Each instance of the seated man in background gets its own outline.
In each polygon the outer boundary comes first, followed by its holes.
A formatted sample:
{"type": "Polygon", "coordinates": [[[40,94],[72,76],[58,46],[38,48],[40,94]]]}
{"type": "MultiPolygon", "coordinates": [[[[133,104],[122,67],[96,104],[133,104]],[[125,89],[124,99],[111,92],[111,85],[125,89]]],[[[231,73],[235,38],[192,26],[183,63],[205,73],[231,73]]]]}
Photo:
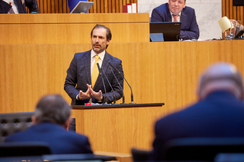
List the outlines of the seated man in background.
{"type": "Polygon", "coordinates": [[[181,27],[180,38],[184,40],[191,39],[198,39],[199,37],[199,30],[198,25],[196,20],[195,11],[193,8],[189,7],[186,6],[186,0],[168,0],[168,3],[163,4],[153,9],[151,17],[151,22],[181,22],[181,27]]]}
{"type": "Polygon", "coordinates": [[[27,13],[26,6],[29,9],[29,13],[37,13],[39,12],[38,9],[37,1],[35,0],[0,0],[0,13],[7,13],[14,14],[23,13],[27,13]]]}
{"type": "Polygon", "coordinates": [[[48,95],[41,98],[37,105],[36,109],[32,118],[34,125],[29,128],[25,131],[19,132],[15,134],[9,136],[5,139],[5,143],[18,142],[43,142],[48,143],[53,154],[70,154],[89,153],[93,153],[88,139],[86,136],[78,134],[72,131],[67,131],[67,128],[71,120],[70,116],[71,112],[70,107],[64,99],[59,95],[48,95]]]}
{"type": "Polygon", "coordinates": [[[181,111],[174,113],[163,118],[157,121],[155,125],[155,138],[153,143],[153,147],[152,160],[157,161],[162,160],[162,148],[165,143],[170,140],[178,138],[197,137],[244,137],[244,131],[243,127],[244,123],[244,103],[241,101],[243,92],[243,84],[241,75],[238,71],[234,65],[226,63],[218,63],[209,67],[203,74],[200,79],[198,90],[199,101],[193,105],[181,111]]]}

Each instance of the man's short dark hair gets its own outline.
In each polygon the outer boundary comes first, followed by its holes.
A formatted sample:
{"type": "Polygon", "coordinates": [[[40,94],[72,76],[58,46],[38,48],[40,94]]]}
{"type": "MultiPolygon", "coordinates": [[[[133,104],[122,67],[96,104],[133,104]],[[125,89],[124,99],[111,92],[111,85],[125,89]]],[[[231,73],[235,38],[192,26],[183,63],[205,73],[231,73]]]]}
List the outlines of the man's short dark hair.
{"type": "Polygon", "coordinates": [[[111,40],[112,38],[111,30],[107,27],[103,25],[98,24],[95,26],[94,27],[91,32],[91,38],[94,30],[94,29],[98,28],[102,28],[106,29],[106,35],[107,41],[111,40]]]}

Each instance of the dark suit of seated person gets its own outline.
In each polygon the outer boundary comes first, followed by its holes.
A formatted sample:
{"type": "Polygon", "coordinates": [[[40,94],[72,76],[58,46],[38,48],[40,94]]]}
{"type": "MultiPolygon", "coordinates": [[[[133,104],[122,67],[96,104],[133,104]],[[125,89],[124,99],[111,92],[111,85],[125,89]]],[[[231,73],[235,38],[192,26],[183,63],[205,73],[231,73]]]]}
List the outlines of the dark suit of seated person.
{"type": "Polygon", "coordinates": [[[26,6],[29,10],[29,13],[39,13],[37,2],[36,0],[15,0],[11,2],[12,1],[6,0],[0,0],[0,13],[10,13],[14,14],[23,13],[28,13],[26,9],[26,6]]]}
{"type": "Polygon", "coordinates": [[[180,38],[184,40],[193,39],[198,39],[199,37],[199,30],[198,25],[196,19],[195,11],[193,8],[189,7],[186,6],[186,0],[168,0],[168,3],[163,4],[153,9],[151,16],[151,22],[181,22],[181,27],[180,38]]]}
{"type": "Polygon", "coordinates": [[[93,153],[89,142],[88,137],[84,136],[85,135],[78,134],[72,131],[67,131],[67,128],[72,120],[70,116],[71,112],[70,107],[64,99],[59,95],[47,95],[40,99],[40,100],[37,104],[34,114],[32,118],[34,125],[29,128],[25,131],[19,132],[15,134],[11,135],[6,138],[5,143],[20,142],[43,142],[48,143],[50,147],[53,154],[72,154],[89,153],[93,153]]]}
{"type": "Polygon", "coordinates": [[[163,160],[162,153],[162,149],[164,145],[167,141],[179,138],[204,137],[244,137],[244,128],[243,130],[244,122],[244,105],[243,101],[241,101],[243,93],[243,84],[241,75],[238,71],[234,65],[226,63],[217,63],[209,67],[203,74],[200,79],[199,85],[198,92],[199,101],[183,110],[169,115],[157,121],[155,125],[155,138],[153,143],[153,147],[152,160],[157,161],[163,160]]]}

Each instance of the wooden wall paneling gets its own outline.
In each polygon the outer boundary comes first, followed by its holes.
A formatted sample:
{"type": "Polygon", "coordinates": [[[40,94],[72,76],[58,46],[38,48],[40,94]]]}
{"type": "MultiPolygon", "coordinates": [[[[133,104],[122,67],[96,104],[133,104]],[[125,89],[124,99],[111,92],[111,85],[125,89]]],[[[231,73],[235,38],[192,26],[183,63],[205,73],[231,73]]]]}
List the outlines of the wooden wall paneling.
{"type": "Polygon", "coordinates": [[[222,16],[226,16],[230,19],[241,20],[242,25],[244,22],[244,15],[243,6],[233,6],[233,1],[231,0],[222,0],[222,16]]]}
{"type": "Polygon", "coordinates": [[[45,11],[43,12],[48,13],[50,9],[50,0],[45,0],[45,4],[44,8],[45,6],[45,11]]]}
{"type": "Polygon", "coordinates": [[[99,14],[11,14],[13,15],[0,14],[0,30],[4,31],[1,36],[7,39],[0,39],[0,44],[23,44],[56,43],[86,43],[90,42],[90,31],[95,24],[103,24],[111,28],[113,35],[112,42],[149,42],[149,32],[148,17],[148,13],[130,14],[117,13],[115,14],[106,13],[102,14],[103,13],[99,14]]]}
{"type": "Polygon", "coordinates": [[[44,13],[44,1],[43,0],[39,0],[39,11],[40,13],[44,13]]]}
{"type": "Polygon", "coordinates": [[[111,0],[112,6],[111,5],[112,9],[112,13],[116,13],[117,12],[116,9],[116,0],[111,0]]]}
{"type": "MultiPolygon", "coordinates": [[[[131,85],[133,89],[135,103],[151,103],[164,102],[165,114],[180,110],[197,99],[195,94],[200,74],[209,64],[219,61],[223,61],[230,62],[236,65],[243,74],[244,70],[243,60],[244,58],[244,52],[242,48],[243,40],[237,40],[235,41],[217,41],[195,42],[159,42],[149,43],[111,43],[108,48],[108,52],[121,59],[125,75],[128,81],[131,85]],[[175,46],[179,47],[176,50],[175,46]]],[[[0,113],[9,112],[32,111],[37,100],[43,95],[49,93],[61,93],[70,103],[70,99],[63,89],[64,80],[66,76],[66,71],[75,53],[89,50],[91,47],[90,43],[72,44],[30,44],[8,45],[0,45],[0,65],[1,69],[0,80],[0,99],[2,107],[0,113]]],[[[126,104],[130,102],[130,88],[125,84],[125,96],[126,104]]]]}
{"type": "Polygon", "coordinates": [[[107,13],[108,13],[108,6],[109,8],[108,4],[108,0],[103,0],[105,1],[104,4],[104,12],[107,13]]]}
{"type": "Polygon", "coordinates": [[[119,13],[122,13],[123,11],[123,1],[121,0],[119,2],[119,13]]]}
{"type": "Polygon", "coordinates": [[[240,19],[243,25],[244,23],[244,9],[243,5],[240,9],[241,18],[240,19]]]}
{"type": "Polygon", "coordinates": [[[222,7],[221,5],[222,9],[222,16],[226,15],[226,0],[222,0],[222,7]]]}
{"type": "Polygon", "coordinates": [[[104,0],[99,0],[101,1],[100,5],[101,3],[100,7],[101,5],[101,9],[100,13],[105,13],[105,4],[104,0]]]}
{"type": "Polygon", "coordinates": [[[58,3],[59,12],[57,13],[64,13],[63,3],[65,3],[64,0],[59,0],[58,3]]]}
{"type": "Polygon", "coordinates": [[[235,8],[237,9],[236,10],[237,14],[236,19],[241,21],[241,18],[243,14],[241,11],[241,8],[243,8],[239,6],[235,8]]]}
{"type": "MultiPolygon", "coordinates": [[[[197,98],[195,94],[199,77],[204,69],[211,64],[220,61],[230,62],[236,65],[243,75],[244,71],[243,58],[244,60],[243,41],[241,40],[228,41],[173,42],[117,43],[111,43],[108,48],[108,52],[121,59],[125,75],[134,90],[134,103],[145,103],[164,102],[165,104],[162,109],[156,111],[143,109],[143,113],[150,114],[150,121],[157,118],[182,109],[186,106],[195,102],[197,98]]],[[[92,47],[90,43],[74,44],[66,44],[34,44],[0,45],[0,104],[1,106],[0,113],[32,111],[40,97],[46,94],[55,93],[61,93],[70,104],[70,99],[63,89],[67,69],[75,53],[88,50],[92,47]]],[[[94,113],[94,109],[86,113],[92,117],[83,122],[94,121],[95,124],[94,118],[98,117],[101,118],[105,116],[105,121],[112,126],[112,122],[107,119],[105,115],[115,116],[112,120],[118,124],[123,124],[117,115],[119,110],[104,109],[104,111],[94,113]]],[[[147,149],[151,148],[151,141],[147,143],[140,143],[140,141],[145,141],[146,137],[135,135],[134,141],[131,141],[132,145],[147,149]]],[[[104,145],[103,149],[98,151],[110,151],[112,149],[124,148],[124,146],[117,146],[115,141],[115,148],[110,145],[104,145]]],[[[131,123],[133,119],[140,118],[140,114],[136,109],[128,112],[129,116],[133,116],[131,123]]],[[[130,90],[125,83],[125,95],[126,103],[130,103],[130,90]]],[[[145,132],[151,132],[153,127],[147,125],[145,132]]],[[[88,131],[94,136],[98,136],[91,127],[88,131]]],[[[142,129],[143,123],[138,123],[138,126],[133,129],[142,129]]],[[[112,131],[110,135],[114,135],[119,137],[120,135],[112,131]]],[[[120,129],[127,129],[125,125],[120,129]]],[[[126,125],[130,128],[130,123],[126,125]]],[[[93,147],[97,148],[96,143],[93,147]]],[[[129,149],[124,151],[128,153],[129,149]]]]}
{"type": "MultiPolygon", "coordinates": [[[[93,4],[90,9],[89,12],[90,13],[94,13],[94,4],[93,4]]],[[[87,1],[94,2],[94,0],[93,0],[89,0],[87,1]]]]}
{"type": "Polygon", "coordinates": [[[101,0],[97,0],[96,2],[96,6],[97,8],[96,13],[101,13],[101,0]]]}
{"type": "Polygon", "coordinates": [[[120,10],[119,3],[120,5],[119,1],[115,1],[115,4],[116,8],[115,6],[116,10],[115,8],[116,12],[114,13],[120,13],[120,10]]]}
{"type": "Polygon", "coordinates": [[[63,13],[69,13],[68,10],[68,1],[67,0],[63,0],[63,13]]]}
{"type": "Polygon", "coordinates": [[[55,13],[55,7],[56,9],[55,5],[56,7],[55,2],[54,0],[53,0],[51,2],[51,13],[55,13]]]}
{"type": "Polygon", "coordinates": [[[59,13],[59,2],[58,4],[59,0],[55,0],[55,13],[59,13]]]}
{"type": "Polygon", "coordinates": [[[232,6],[233,14],[233,19],[236,19],[238,14],[237,11],[237,7],[235,6],[233,6],[233,1],[232,4],[233,8],[232,6]]]}
{"type": "Polygon", "coordinates": [[[232,1],[234,0],[229,0],[229,2],[230,14],[229,19],[233,19],[234,17],[234,12],[233,5],[232,1]]]}
{"type": "Polygon", "coordinates": [[[43,9],[43,13],[47,13],[47,0],[43,0],[43,6],[42,4],[43,9]]]}
{"type": "MultiPolygon", "coordinates": [[[[55,5],[53,2],[53,0],[49,0],[48,13],[55,13],[51,10],[53,10],[53,6],[55,5]]],[[[61,8],[63,8],[62,6],[61,8]]]]}
{"type": "Polygon", "coordinates": [[[127,4],[127,0],[121,0],[123,1],[123,5],[126,5],[127,4]]]}
{"type": "Polygon", "coordinates": [[[225,13],[225,17],[226,15],[229,19],[230,15],[230,11],[229,0],[226,0],[226,4],[225,13]]]}
{"type": "Polygon", "coordinates": [[[239,15],[238,20],[240,20],[243,25],[244,23],[244,10],[243,9],[244,7],[242,6],[237,8],[240,10],[238,11],[239,15]]]}
{"type": "Polygon", "coordinates": [[[112,2],[111,1],[113,0],[108,0],[108,13],[112,13],[112,2]]]}
{"type": "Polygon", "coordinates": [[[94,9],[94,13],[98,13],[97,10],[98,10],[97,7],[97,1],[99,0],[93,0],[94,4],[93,5],[94,9]]]}

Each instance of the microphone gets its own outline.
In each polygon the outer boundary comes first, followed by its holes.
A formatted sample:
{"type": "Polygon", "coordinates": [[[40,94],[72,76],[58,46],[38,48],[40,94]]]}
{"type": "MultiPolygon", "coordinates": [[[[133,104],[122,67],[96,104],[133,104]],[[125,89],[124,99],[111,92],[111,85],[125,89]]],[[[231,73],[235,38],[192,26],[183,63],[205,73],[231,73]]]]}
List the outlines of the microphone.
{"type": "Polygon", "coordinates": [[[109,65],[119,73],[123,78],[126,82],[130,88],[131,92],[131,104],[134,104],[133,99],[133,94],[132,89],[130,85],[126,79],[125,79],[124,75],[122,75],[120,71],[109,62],[109,65]]]}
{"type": "Polygon", "coordinates": [[[100,69],[99,63],[97,63],[97,66],[99,71],[99,75],[101,75],[102,81],[104,88],[105,93],[104,100],[104,104],[107,104],[107,96],[106,89],[104,81],[103,76],[100,69]]]}
{"type": "Polygon", "coordinates": [[[103,73],[103,74],[105,77],[107,81],[113,92],[114,104],[116,104],[116,100],[115,95],[113,88],[106,75],[103,69],[101,68],[103,67],[100,68],[103,73]]]}
{"type": "Polygon", "coordinates": [[[111,65],[109,68],[111,71],[119,86],[121,91],[123,92],[122,100],[122,104],[125,104],[124,92],[122,87],[117,78],[113,71],[113,68],[112,70],[111,65]]]}

